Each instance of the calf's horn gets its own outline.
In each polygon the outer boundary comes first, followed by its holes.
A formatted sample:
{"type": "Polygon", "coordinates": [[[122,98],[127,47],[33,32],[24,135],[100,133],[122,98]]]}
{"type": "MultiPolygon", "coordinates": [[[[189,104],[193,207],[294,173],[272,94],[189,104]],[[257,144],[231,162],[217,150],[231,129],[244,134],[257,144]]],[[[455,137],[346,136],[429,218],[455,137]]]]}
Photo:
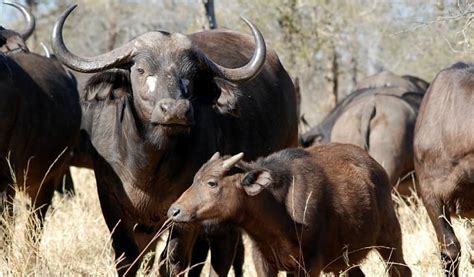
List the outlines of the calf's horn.
{"type": "Polygon", "coordinates": [[[243,158],[244,154],[244,153],[241,152],[241,153],[235,155],[229,158],[223,162],[223,168],[227,170],[230,169],[238,162],[243,158]]]}

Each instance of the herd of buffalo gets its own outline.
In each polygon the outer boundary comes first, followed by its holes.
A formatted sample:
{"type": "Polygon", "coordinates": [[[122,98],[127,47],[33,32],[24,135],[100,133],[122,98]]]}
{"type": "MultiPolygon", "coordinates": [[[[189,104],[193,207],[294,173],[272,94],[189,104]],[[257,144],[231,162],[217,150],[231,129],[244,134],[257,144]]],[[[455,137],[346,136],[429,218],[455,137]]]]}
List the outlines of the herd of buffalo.
{"type": "Polygon", "coordinates": [[[226,276],[233,264],[235,276],[242,276],[243,255],[242,229],[252,238],[252,252],[258,276],[274,276],[281,270],[292,276],[318,276],[322,272],[347,272],[349,276],[364,276],[358,265],[372,249],[380,253],[391,276],[411,276],[403,257],[401,229],[391,197],[392,189],[408,194],[412,182],[405,177],[415,170],[416,187],[435,229],[446,274],[457,276],[461,248],[451,224],[451,216],[474,217],[474,65],[457,63],[441,71],[430,84],[414,76],[401,76],[385,71],[360,81],[355,90],[335,107],[320,124],[303,134],[298,133],[298,96],[292,81],[273,50],[267,48],[263,36],[253,23],[243,18],[254,36],[223,29],[203,31],[186,35],[161,31],[148,32],[107,53],[92,57],[81,57],[70,52],[64,43],[62,31],[67,18],[76,6],[69,7],[55,23],[51,39],[53,54],[42,55],[30,52],[25,42],[35,29],[35,17],[19,4],[6,3],[22,12],[27,22],[24,30],[16,31],[0,27],[0,185],[3,211],[11,215],[16,188],[22,187],[31,199],[34,215],[43,220],[55,190],[73,190],[69,167],[73,165],[94,169],[103,217],[111,233],[119,275],[135,275],[145,254],[155,249],[157,232],[174,222],[161,257],[159,272],[164,276],[175,276],[194,265],[187,275],[198,277],[209,250],[211,257],[211,275],[226,276]],[[91,73],[86,83],[79,86],[76,72],[91,73]]]}

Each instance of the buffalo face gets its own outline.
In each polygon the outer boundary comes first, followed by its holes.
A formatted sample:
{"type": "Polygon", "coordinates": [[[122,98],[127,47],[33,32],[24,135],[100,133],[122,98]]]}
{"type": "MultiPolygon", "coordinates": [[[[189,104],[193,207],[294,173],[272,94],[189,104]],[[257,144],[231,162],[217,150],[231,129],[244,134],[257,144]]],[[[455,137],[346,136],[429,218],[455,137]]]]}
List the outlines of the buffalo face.
{"type": "Polygon", "coordinates": [[[159,144],[165,138],[173,136],[187,134],[195,123],[194,106],[206,102],[206,97],[200,97],[196,90],[206,90],[205,95],[212,95],[212,88],[197,87],[195,83],[209,83],[210,80],[204,80],[199,75],[198,66],[201,62],[191,48],[191,43],[188,38],[182,35],[158,32],[148,34],[143,38],[136,41],[136,50],[138,54],[131,59],[131,65],[129,69],[131,87],[136,115],[146,131],[146,135],[149,141],[159,144]]]}
{"type": "Polygon", "coordinates": [[[129,73],[130,89],[129,94],[133,97],[134,113],[140,129],[147,140],[160,148],[164,146],[171,137],[188,134],[196,123],[200,111],[217,103],[220,95],[219,86],[215,80],[222,80],[232,83],[237,83],[247,81],[255,77],[261,70],[265,62],[266,52],[265,43],[261,34],[252,23],[244,19],[252,30],[256,44],[256,50],[251,60],[245,65],[239,68],[226,68],[215,63],[204,53],[192,43],[191,39],[184,35],[178,33],[156,32],[145,33],[124,45],[108,53],[93,57],[79,57],[71,53],[65,46],[62,35],[63,26],[66,19],[76,6],[70,6],[56,22],[53,32],[52,39],[53,49],[57,57],[67,66],[79,72],[99,72],[107,69],[116,68],[126,69],[129,73]]]}
{"type": "Polygon", "coordinates": [[[243,157],[243,152],[234,156],[221,158],[219,153],[215,153],[207,163],[202,166],[195,176],[192,184],[168,210],[168,217],[175,222],[185,223],[198,222],[209,224],[215,223],[227,220],[232,218],[237,214],[242,201],[243,190],[239,184],[243,171],[239,168],[234,167],[243,157]]]}

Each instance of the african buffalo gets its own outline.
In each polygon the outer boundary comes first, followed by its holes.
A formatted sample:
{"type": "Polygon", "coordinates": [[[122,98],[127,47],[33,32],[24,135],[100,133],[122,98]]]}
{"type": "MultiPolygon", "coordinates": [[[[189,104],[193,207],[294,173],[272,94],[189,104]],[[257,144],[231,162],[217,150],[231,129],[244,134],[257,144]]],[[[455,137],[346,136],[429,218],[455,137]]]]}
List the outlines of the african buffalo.
{"type": "Polygon", "coordinates": [[[73,83],[58,61],[54,62],[47,58],[33,53],[15,52],[13,53],[0,53],[0,155],[0,191],[3,195],[3,200],[7,200],[8,209],[11,213],[11,206],[15,193],[15,183],[18,188],[24,188],[31,199],[33,209],[41,221],[43,219],[53,196],[54,188],[60,186],[64,175],[68,169],[68,163],[70,156],[68,151],[76,143],[79,133],[81,114],[78,93],[73,83]]]}
{"type": "MultiPolygon", "coordinates": [[[[31,36],[35,29],[35,23],[36,21],[34,15],[29,12],[24,6],[14,3],[3,3],[17,8],[22,13],[25,18],[27,27],[19,33],[12,30],[7,30],[0,26],[0,52],[12,54],[10,53],[21,52],[28,53],[30,52],[26,44],[26,40],[31,36]]],[[[57,182],[56,190],[61,193],[66,193],[70,195],[74,194],[74,186],[70,170],[67,170],[63,178],[63,182],[57,182]]],[[[69,82],[68,86],[77,87],[77,83],[75,77],[68,71],[66,71],[74,84],[69,82]]],[[[43,43],[42,45],[46,52],[45,57],[52,58],[46,46],[43,43]]],[[[57,60],[52,63],[60,64],[57,60]]],[[[33,70],[32,68],[28,68],[29,70],[33,70]]],[[[63,72],[59,73],[63,75],[63,72]]],[[[68,152],[66,155],[70,155],[68,152]]],[[[73,159],[77,161],[77,158],[73,159]]]]}
{"type": "MultiPolygon", "coordinates": [[[[73,54],[64,45],[62,31],[65,20],[76,6],[72,6],[63,13],[56,23],[52,35],[53,50],[58,58],[69,67],[80,72],[101,72],[91,78],[82,98],[83,119],[82,127],[86,132],[93,147],[93,160],[99,196],[104,217],[112,235],[116,258],[123,257],[116,267],[120,274],[137,271],[139,254],[154,248],[153,235],[165,224],[168,207],[190,186],[195,173],[211,154],[217,151],[228,155],[246,150],[246,159],[252,159],[297,144],[297,119],[294,86],[273,50],[267,51],[263,37],[253,24],[244,19],[252,31],[255,41],[248,35],[228,30],[210,30],[187,35],[157,31],[143,34],[111,52],[94,57],[80,57],[73,54]]],[[[162,273],[176,275],[188,266],[193,245],[200,230],[200,226],[174,226],[163,255],[169,267],[161,267],[162,273]]],[[[211,265],[219,275],[227,274],[238,236],[233,231],[232,240],[224,240],[211,245],[211,265]]]]}
{"type": "MultiPolygon", "coordinates": [[[[304,146],[331,142],[350,143],[366,149],[386,170],[391,184],[396,185],[399,179],[413,171],[413,152],[412,147],[414,126],[419,106],[424,95],[423,84],[427,83],[415,77],[400,77],[390,72],[383,72],[364,80],[357,86],[357,90],[352,93],[336,106],[333,110],[320,124],[301,136],[301,141],[304,146]],[[414,83],[415,78],[422,81],[414,83]]],[[[397,187],[402,194],[409,194],[410,180],[397,187]]]]}
{"type": "Polygon", "coordinates": [[[229,222],[243,228],[256,243],[270,267],[274,271],[283,270],[295,273],[299,276],[319,276],[322,271],[336,273],[348,269],[349,276],[364,276],[358,264],[374,246],[386,262],[391,262],[387,270],[391,276],[410,276],[411,274],[403,259],[401,229],[391,201],[391,187],[384,169],[361,148],[347,144],[329,144],[306,149],[287,149],[250,163],[242,162],[243,153],[230,157],[221,158],[217,152],[197,173],[192,184],[169,209],[168,216],[175,222],[214,224],[229,222]]]}
{"type": "Polygon", "coordinates": [[[414,142],[414,157],[416,174],[418,179],[417,190],[422,199],[435,230],[439,242],[441,246],[441,255],[447,274],[458,275],[459,260],[461,247],[451,224],[451,216],[474,217],[474,64],[457,63],[450,67],[441,71],[434,80],[421,104],[420,111],[416,124],[414,142]]]}

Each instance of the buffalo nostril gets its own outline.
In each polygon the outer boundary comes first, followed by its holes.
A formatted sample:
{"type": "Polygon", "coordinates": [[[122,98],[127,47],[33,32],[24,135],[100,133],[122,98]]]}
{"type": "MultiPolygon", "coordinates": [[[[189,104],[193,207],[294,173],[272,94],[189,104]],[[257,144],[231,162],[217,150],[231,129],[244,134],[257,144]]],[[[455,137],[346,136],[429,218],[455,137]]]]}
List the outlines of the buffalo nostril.
{"type": "Polygon", "coordinates": [[[175,217],[179,215],[180,213],[180,209],[176,207],[174,207],[172,211],[172,216],[175,217]]]}

